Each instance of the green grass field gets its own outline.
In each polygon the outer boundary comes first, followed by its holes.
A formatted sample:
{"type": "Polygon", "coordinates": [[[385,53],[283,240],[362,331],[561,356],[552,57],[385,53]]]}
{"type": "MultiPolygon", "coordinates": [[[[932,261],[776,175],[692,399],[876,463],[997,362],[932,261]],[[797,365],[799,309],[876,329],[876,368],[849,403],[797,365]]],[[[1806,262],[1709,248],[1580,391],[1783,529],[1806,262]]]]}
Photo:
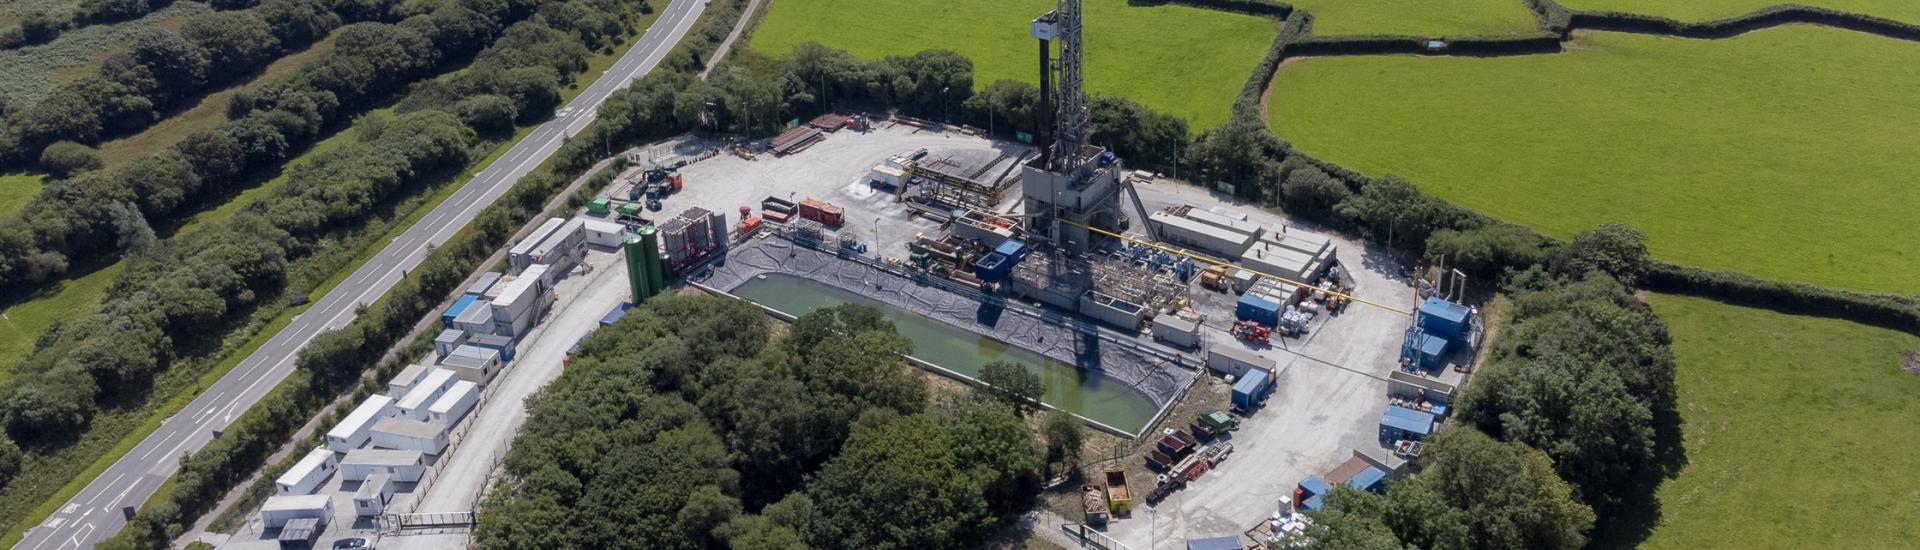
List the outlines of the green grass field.
{"type": "MultiPolygon", "coordinates": [[[[1123,0],[1091,0],[1086,3],[1086,76],[1090,93],[1125,96],[1158,111],[1184,117],[1196,133],[1225,121],[1234,98],[1277,34],[1274,21],[1258,17],[1172,5],[1146,7],[1130,6],[1123,0]]],[[[1055,2],[1044,0],[783,0],[775,1],[752,35],[751,48],[770,56],[785,56],[798,44],[814,41],[868,58],[916,53],[928,49],[952,49],[973,59],[976,88],[1003,79],[1038,81],[1036,43],[1029,33],[1029,21],[1051,9],[1055,2]]]]}
{"type": "Polygon", "coordinates": [[[1365,34],[1386,34],[1430,36],[1504,35],[1537,31],[1537,24],[1532,14],[1520,0],[1459,0],[1441,3],[1424,0],[1292,0],[1291,4],[1314,15],[1314,35],[1322,36],[1365,34]]]}
{"type": "Polygon", "coordinates": [[[1680,2],[1664,0],[1559,0],[1564,7],[1577,10],[1615,11],[1663,16],[1685,21],[1700,21],[1739,16],[1775,4],[1796,4],[1828,8],[1887,18],[1912,23],[1920,23],[1920,2],[1904,0],[1701,0],[1680,2]]]}
{"type": "Polygon", "coordinates": [[[1892,548],[1920,538],[1920,454],[1912,446],[1920,437],[1920,376],[1900,371],[1902,350],[1920,350],[1920,338],[1844,321],[1796,316],[1732,306],[1697,298],[1657,295],[1651,300],[1657,313],[1670,324],[1679,368],[1677,378],[1688,466],[1657,490],[1661,517],[1643,549],[1740,548],[1892,548]]]}
{"type": "Polygon", "coordinates": [[[1270,96],[1269,118],[1281,136],[1312,155],[1374,175],[1398,174],[1451,201],[1561,237],[1616,220],[1646,230],[1655,255],[1684,264],[1862,290],[1920,292],[1920,227],[1912,217],[1920,196],[1913,174],[1920,152],[1920,110],[1907,108],[1920,84],[1920,44],[1827,28],[1796,26],[1770,29],[1727,40],[1704,41],[1599,32],[1572,42],[1567,53],[1497,58],[1384,56],[1307,59],[1281,68],[1270,96]]]}
{"type": "Polygon", "coordinates": [[[113,52],[128,48],[140,37],[156,28],[178,28],[188,16],[212,11],[208,5],[200,2],[182,0],[138,19],[108,24],[91,25],[63,32],[50,43],[22,48],[0,51],[0,97],[9,98],[9,109],[19,109],[39,101],[55,86],[75,78],[93,73],[101,61],[113,52]]]}
{"type": "Polygon", "coordinates": [[[0,216],[12,216],[30,200],[38,194],[43,185],[43,175],[39,174],[13,172],[0,175],[0,216]]]}

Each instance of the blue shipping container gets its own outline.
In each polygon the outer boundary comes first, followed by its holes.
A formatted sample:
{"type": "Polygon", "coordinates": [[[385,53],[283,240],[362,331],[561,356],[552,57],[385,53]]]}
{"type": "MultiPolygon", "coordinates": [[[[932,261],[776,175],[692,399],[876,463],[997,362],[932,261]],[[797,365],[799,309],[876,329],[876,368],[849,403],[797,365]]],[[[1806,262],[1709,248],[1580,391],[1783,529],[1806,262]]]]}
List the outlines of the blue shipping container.
{"type": "Polygon", "coordinates": [[[1242,410],[1250,410],[1259,404],[1273,390],[1273,380],[1271,374],[1263,369],[1249,369],[1242,378],[1235,383],[1232,389],[1232,405],[1236,408],[1242,410]]]}
{"type": "Polygon", "coordinates": [[[1007,256],[998,252],[994,252],[981,257],[974,265],[974,275],[983,281],[994,282],[1004,280],[1009,274],[1014,261],[1007,256]]]}
{"type": "Polygon", "coordinates": [[[452,328],[452,324],[456,318],[478,299],[476,295],[464,295],[456,301],[442,316],[443,328],[452,328]]]}
{"type": "Polygon", "coordinates": [[[1346,485],[1357,490],[1379,492],[1385,489],[1383,482],[1386,477],[1386,473],[1376,467],[1369,466],[1347,481],[1346,485]]]}
{"type": "Polygon", "coordinates": [[[994,251],[1006,256],[1016,262],[1020,261],[1025,258],[1026,251],[1026,247],[1023,242],[1016,240],[1009,239],[1001,243],[994,251]]]}
{"type": "Polygon", "coordinates": [[[1466,306],[1437,298],[1429,297],[1419,309],[1420,325],[1425,332],[1438,335],[1452,341],[1462,341],[1468,332],[1468,326],[1471,310],[1466,306]]]}
{"type": "Polygon", "coordinates": [[[1276,302],[1262,298],[1254,294],[1250,293],[1241,296],[1236,306],[1236,315],[1238,319],[1256,322],[1269,327],[1278,325],[1280,310],[1280,304],[1276,302]]]}
{"type": "Polygon", "coordinates": [[[1431,334],[1425,334],[1420,344],[1419,363],[1420,368],[1429,372],[1433,372],[1442,368],[1442,360],[1445,356],[1450,343],[1447,339],[1431,334]]]}
{"type": "Polygon", "coordinates": [[[1403,439],[1422,440],[1431,432],[1434,421],[1432,414],[1393,405],[1389,405],[1383,413],[1380,423],[1380,442],[1384,445],[1391,445],[1403,439]]]}

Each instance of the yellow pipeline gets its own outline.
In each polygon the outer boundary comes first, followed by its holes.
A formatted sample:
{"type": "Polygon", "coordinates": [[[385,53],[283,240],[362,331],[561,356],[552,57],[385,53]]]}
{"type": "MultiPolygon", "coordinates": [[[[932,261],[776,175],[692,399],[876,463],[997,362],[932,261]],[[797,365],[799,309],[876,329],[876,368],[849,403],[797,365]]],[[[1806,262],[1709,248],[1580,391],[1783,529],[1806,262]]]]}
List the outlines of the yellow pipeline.
{"type": "MultiPolygon", "coordinates": [[[[1163,251],[1193,258],[1205,263],[1236,269],[1246,269],[1277,280],[1304,288],[1315,288],[1313,285],[1213,259],[1201,254],[1171,248],[1132,237],[1060,219],[1059,222],[1163,251]]],[[[1326,290],[1328,294],[1348,299],[1354,302],[1368,305],[1411,316],[1413,312],[1359,298],[1348,294],[1326,290]]],[[[1143,219],[1142,223],[1151,223],[1143,219]]]]}

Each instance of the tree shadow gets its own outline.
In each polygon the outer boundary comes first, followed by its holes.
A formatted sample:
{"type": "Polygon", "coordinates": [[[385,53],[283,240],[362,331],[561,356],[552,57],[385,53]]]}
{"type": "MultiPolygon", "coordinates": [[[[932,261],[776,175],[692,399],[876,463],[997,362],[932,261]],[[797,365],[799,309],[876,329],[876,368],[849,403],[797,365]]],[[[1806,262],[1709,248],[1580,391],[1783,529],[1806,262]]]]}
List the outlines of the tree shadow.
{"type": "Polygon", "coordinates": [[[1663,508],[1656,492],[1663,483],[1678,476],[1688,463],[1684,445],[1682,419],[1677,410],[1670,406],[1656,408],[1654,412],[1655,444],[1654,464],[1636,480],[1620,490],[1621,501],[1596,524],[1591,541],[1587,548],[1594,550],[1629,550],[1640,546],[1660,523],[1663,508]]]}

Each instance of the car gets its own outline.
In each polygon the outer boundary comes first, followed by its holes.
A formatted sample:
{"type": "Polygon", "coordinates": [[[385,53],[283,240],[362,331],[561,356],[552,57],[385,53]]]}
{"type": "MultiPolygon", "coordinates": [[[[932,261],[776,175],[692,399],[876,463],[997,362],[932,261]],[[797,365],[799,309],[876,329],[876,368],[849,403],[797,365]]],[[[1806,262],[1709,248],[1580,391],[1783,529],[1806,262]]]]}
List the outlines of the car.
{"type": "Polygon", "coordinates": [[[910,160],[918,160],[928,155],[929,151],[925,148],[920,148],[911,155],[910,160]]]}
{"type": "Polygon", "coordinates": [[[335,541],[332,546],[333,550],[372,550],[373,547],[366,538],[348,538],[335,541]]]}

